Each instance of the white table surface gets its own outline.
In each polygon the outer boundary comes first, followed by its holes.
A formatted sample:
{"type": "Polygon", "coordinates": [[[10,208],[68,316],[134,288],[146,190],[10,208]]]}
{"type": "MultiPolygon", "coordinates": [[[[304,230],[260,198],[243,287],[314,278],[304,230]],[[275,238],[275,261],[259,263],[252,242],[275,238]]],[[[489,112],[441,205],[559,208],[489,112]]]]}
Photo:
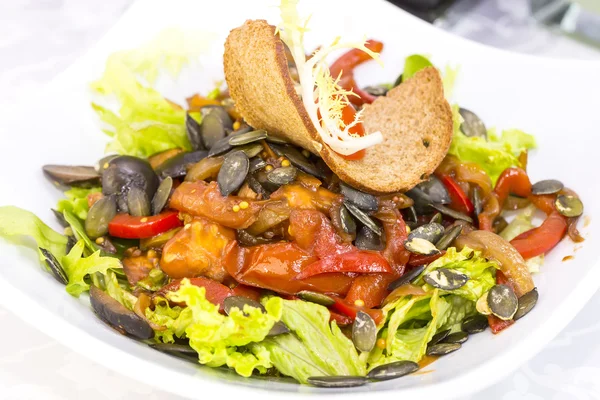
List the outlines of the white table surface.
{"type": "MultiPolygon", "coordinates": [[[[0,6],[0,115],[15,103],[25,101],[96,42],[120,16],[133,0],[1,0],[0,6]]],[[[0,399],[129,399],[174,399],[180,398],[132,381],[72,351],[46,336],[43,331],[52,327],[31,327],[10,312],[0,308],[0,399]]],[[[498,384],[470,397],[470,399],[585,400],[600,399],[600,313],[600,293],[598,293],[566,329],[539,354],[509,377],[498,384]]],[[[551,34],[532,28],[526,18],[527,12],[521,0],[489,0],[474,9],[468,17],[455,20],[448,28],[463,35],[494,45],[554,57],[567,57],[589,59],[600,59],[600,53],[551,34]]],[[[573,273],[566,263],[564,273],[573,273]]]]}

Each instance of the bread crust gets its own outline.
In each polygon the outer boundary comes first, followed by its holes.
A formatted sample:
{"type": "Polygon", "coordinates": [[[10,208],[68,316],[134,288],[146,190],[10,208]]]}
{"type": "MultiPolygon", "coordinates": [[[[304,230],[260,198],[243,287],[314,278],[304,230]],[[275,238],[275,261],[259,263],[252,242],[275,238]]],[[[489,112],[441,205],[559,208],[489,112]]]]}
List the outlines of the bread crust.
{"type": "Polygon", "coordinates": [[[352,161],[346,160],[321,142],[320,137],[305,109],[301,99],[296,92],[288,68],[283,43],[275,34],[275,28],[263,20],[248,20],[241,26],[231,31],[225,43],[224,62],[225,75],[231,97],[235,102],[237,110],[251,126],[283,137],[295,144],[321,156],[327,165],[345,182],[359,189],[373,193],[386,193],[409,190],[432,174],[448,152],[453,133],[452,112],[444,96],[443,84],[439,72],[433,67],[426,68],[365,107],[363,121],[366,132],[380,131],[384,138],[384,142],[366,149],[365,158],[352,161]]]}

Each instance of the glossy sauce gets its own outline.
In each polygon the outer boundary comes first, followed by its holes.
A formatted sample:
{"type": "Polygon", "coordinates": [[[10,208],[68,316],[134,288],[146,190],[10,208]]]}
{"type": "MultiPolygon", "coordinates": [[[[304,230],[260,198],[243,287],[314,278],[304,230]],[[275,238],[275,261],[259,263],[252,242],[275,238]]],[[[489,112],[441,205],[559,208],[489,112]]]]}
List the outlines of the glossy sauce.
{"type": "Polygon", "coordinates": [[[574,259],[574,256],[573,255],[569,255],[564,257],[563,257],[562,261],[564,262],[574,259]]]}

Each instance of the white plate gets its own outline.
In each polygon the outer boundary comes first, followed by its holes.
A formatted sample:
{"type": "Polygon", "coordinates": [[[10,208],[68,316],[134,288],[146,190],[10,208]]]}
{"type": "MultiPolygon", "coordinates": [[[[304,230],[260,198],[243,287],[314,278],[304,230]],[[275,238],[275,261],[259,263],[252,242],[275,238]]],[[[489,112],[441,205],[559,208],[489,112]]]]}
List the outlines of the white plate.
{"type": "MultiPolygon", "coordinates": [[[[461,72],[454,98],[464,106],[473,109],[490,125],[520,128],[536,135],[540,149],[531,155],[529,169],[532,180],[557,177],[579,192],[586,205],[586,215],[593,221],[600,215],[599,186],[595,177],[598,140],[596,134],[600,125],[600,62],[557,61],[513,54],[485,47],[444,33],[380,0],[360,1],[303,1],[300,9],[313,12],[308,49],[339,34],[355,37],[363,34],[384,41],[384,70],[373,64],[360,67],[357,77],[361,85],[393,81],[401,69],[405,55],[417,52],[431,55],[437,65],[460,64],[461,72]]],[[[87,84],[101,73],[107,56],[113,51],[139,45],[167,27],[197,28],[213,34],[213,46],[177,83],[163,79],[161,86],[171,99],[180,100],[189,93],[212,89],[214,81],[222,78],[220,59],[223,41],[228,31],[248,18],[265,18],[274,23],[278,21],[276,0],[268,2],[234,0],[214,2],[146,0],[136,3],[97,46],[60,76],[41,93],[31,93],[28,103],[1,117],[0,128],[3,152],[0,162],[0,204],[14,204],[33,211],[46,221],[54,221],[49,209],[61,195],[41,174],[40,166],[46,163],[87,164],[101,157],[105,139],[89,106],[91,96],[87,84]]],[[[237,394],[250,398],[279,398],[322,391],[311,388],[259,380],[244,380],[234,375],[196,366],[165,356],[114,332],[95,317],[85,299],[78,301],[69,296],[53,278],[38,267],[35,253],[29,249],[11,246],[2,240],[0,244],[0,302],[27,321],[68,346],[117,371],[150,385],[185,396],[198,397],[217,392],[227,398],[237,394]]],[[[379,398],[396,398],[401,395],[435,396],[449,398],[474,392],[502,378],[532,356],[566,325],[600,285],[600,272],[596,250],[600,244],[598,224],[593,223],[583,229],[587,240],[582,247],[566,241],[551,252],[541,274],[535,277],[541,299],[532,314],[501,334],[494,336],[487,332],[472,337],[462,350],[441,359],[425,370],[430,372],[348,391],[345,396],[360,396],[364,391],[375,392],[379,398]],[[563,257],[573,254],[575,259],[567,263],[561,262],[563,257]]]]}

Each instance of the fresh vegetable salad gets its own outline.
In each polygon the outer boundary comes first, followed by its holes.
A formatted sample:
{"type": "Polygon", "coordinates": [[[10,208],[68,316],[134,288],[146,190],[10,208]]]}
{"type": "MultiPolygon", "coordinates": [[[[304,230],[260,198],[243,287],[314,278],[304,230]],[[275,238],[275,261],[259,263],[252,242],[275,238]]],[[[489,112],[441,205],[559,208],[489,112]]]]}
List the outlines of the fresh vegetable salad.
{"type": "MultiPolygon", "coordinates": [[[[106,157],[84,166],[45,165],[42,170],[50,180],[68,189],[53,210],[62,229],[55,230],[29,212],[15,207],[0,207],[0,237],[31,236],[37,243],[41,263],[72,296],[89,295],[94,313],[112,328],[155,349],[211,367],[231,368],[243,376],[291,377],[300,383],[326,387],[348,387],[401,377],[419,369],[424,363],[466,347],[469,336],[489,329],[496,335],[533,310],[539,295],[532,276],[542,265],[544,256],[568,235],[575,242],[583,240],[575,227],[584,207],[575,192],[556,180],[531,181],[527,173],[527,154],[535,145],[534,137],[516,129],[496,133],[471,111],[438,98],[441,122],[447,112],[451,143],[439,144],[442,161],[423,167],[417,182],[404,190],[374,190],[348,169],[391,140],[392,131],[374,130],[370,111],[413,86],[418,90],[441,75],[424,55],[410,55],[396,82],[361,88],[351,73],[354,67],[389,49],[376,40],[346,45],[337,41],[308,55],[302,45],[303,25],[292,1],[281,1],[283,24],[266,38],[286,49],[284,75],[288,80],[298,108],[308,116],[303,123],[315,135],[304,141],[282,124],[266,130],[266,120],[279,112],[275,107],[261,118],[241,107],[243,90],[235,82],[245,77],[225,69],[228,87],[189,97],[186,106],[175,104],[138,80],[144,72],[139,51],[111,56],[103,77],[92,85],[100,94],[115,95],[121,105],[117,113],[99,104],[92,104],[111,136],[106,157]],[[325,63],[326,54],[350,46],[331,66],[325,63]],[[546,216],[540,226],[533,225],[535,213],[546,216]],[[346,164],[331,160],[338,155],[346,164]]],[[[418,143],[420,151],[436,151],[436,136],[418,143]]],[[[416,144],[398,141],[401,149],[390,156],[400,158],[416,144]]],[[[386,118],[401,114],[405,108],[400,100],[386,118]]],[[[448,92],[452,73],[447,70],[444,83],[448,92]]]]}

